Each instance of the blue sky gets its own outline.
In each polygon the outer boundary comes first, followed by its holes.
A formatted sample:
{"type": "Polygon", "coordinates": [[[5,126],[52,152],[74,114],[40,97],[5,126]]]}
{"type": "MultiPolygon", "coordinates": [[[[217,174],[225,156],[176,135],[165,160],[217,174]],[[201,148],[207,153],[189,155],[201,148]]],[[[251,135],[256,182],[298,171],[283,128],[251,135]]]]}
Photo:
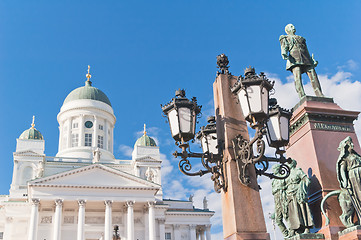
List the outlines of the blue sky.
{"type": "MultiPolygon", "coordinates": [[[[115,131],[115,157],[129,160],[129,151],[146,122],[150,132],[157,140],[165,162],[164,185],[170,189],[165,191],[166,197],[187,198],[192,192],[196,192],[195,203],[199,204],[205,194],[211,199],[219,198],[212,191],[209,176],[204,177],[203,185],[199,184],[199,178],[184,177],[178,170],[170,152],[177,150],[171,138],[167,124],[161,114],[160,104],[168,102],[173,96],[176,89],[185,87],[188,97],[196,96],[203,107],[204,116],[201,120],[201,124],[205,123],[206,116],[213,112],[213,93],[212,86],[216,71],[216,55],[223,53],[229,56],[230,70],[234,75],[240,75],[247,66],[251,65],[276,80],[276,92],[286,107],[292,107],[297,101],[290,73],[285,70],[285,61],[280,57],[279,35],[284,34],[285,24],[294,23],[298,34],[306,38],[309,50],[319,62],[317,69],[324,91],[342,107],[352,110],[360,110],[361,48],[361,1],[350,1],[343,3],[336,1],[136,1],[8,1],[0,1],[0,100],[2,135],[0,142],[1,167],[0,172],[0,194],[7,194],[11,180],[12,170],[12,153],[15,149],[16,139],[22,131],[30,127],[32,115],[36,115],[36,126],[44,135],[46,142],[46,154],[52,156],[56,154],[58,145],[58,126],[56,118],[63,101],[70,91],[84,84],[87,65],[91,65],[92,84],[106,93],[112,103],[117,120],[115,131]],[[179,177],[177,183],[169,178],[169,172],[179,177]]],[[[214,223],[213,234],[219,233],[221,229],[219,214],[214,223]]],[[[210,203],[210,208],[220,210],[217,203],[210,203]]],[[[306,84],[308,79],[304,76],[306,84]]]]}

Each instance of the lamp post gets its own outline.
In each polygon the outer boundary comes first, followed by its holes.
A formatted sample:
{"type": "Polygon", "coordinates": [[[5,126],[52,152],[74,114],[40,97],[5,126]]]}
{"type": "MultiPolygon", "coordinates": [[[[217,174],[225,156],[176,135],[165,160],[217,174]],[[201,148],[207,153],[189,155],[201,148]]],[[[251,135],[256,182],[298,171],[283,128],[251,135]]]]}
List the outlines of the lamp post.
{"type": "Polygon", "coordinates": [[[219,70],[214,85],[215,112],[216,116],[208,119],[209,125],[202,127],[197,136],[202,145],[203,153],[194,153],[190,151],[188,142],[194,139],[196,121],[200,114],[201,106],[197,105],[196,97],[189,101],[185,96],[185,90],[176,90],[176,96],[166,105],[161,105],[164,114],[168,120],[173,138],[182,151],[173,153],[175,157],[182,157],[178,164],[181,172],[190,176],[201,176],[211,172],[215,190],[222,193],[223,232],[226,240],[234,236],[238,239],[269,239],[269,235],[266,231],[259,194],[259,187],[255,176],[262,175],[272,178],[284,179],[290,175],[290,169],[285,163],[290,161],[283,156],[284,152],[282,148],[288,144],[288,130],[291,113],[277,106],[275,100],[268,98],[272,92],[274,83],[269,81],[264,73],[256,74],[254,68],[246,68],[244,76],[236,77],[230,74],[228,70],[228,58],[222,54],[217,57],[217,62],[219,70]],[[262,138],[266,135],[270,146],[276,148],[276,157],[268,157],[264,156],[265,148],[265,143],[262,138]],[[277,162],[281,164],[280,172],[276,174],[267,172],[270,162],[277,162]],[[191,158],[199,158],[204,169],[196,171],[192,170],[191,158]],[[247,132],[247,126],[245,120],[249,122],[251,128],[255,129],[255,135],[250,141],[247,132]],[[184,126],[192,126],[185,129],[184,126]]]}

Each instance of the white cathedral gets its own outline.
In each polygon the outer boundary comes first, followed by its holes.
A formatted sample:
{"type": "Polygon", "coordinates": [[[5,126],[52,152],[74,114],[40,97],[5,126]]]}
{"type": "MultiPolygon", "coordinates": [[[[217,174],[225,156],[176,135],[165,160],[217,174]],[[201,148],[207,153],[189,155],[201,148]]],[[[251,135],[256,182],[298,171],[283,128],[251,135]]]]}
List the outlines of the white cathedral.
{"type": "Polygon", "coordinates": [[[59,125],[59,143],[58,152],[55,157],[44,155],[45,141],[41,133],[34,126],[34,120],[30,129],[24,131],[17,140],[16,150],[13,154],[14,169],[9,195],[0,195],[0,239],[11,240],[107,240],[113,239],[130,240],[211,240],[210,219],[215,213],[207,209],[206,201],[202,209],[195,208],[192,201],[163,199],[161,180],[161,162],[159,148],[154,140],[145,133],[136,141],[131,160],[119,160],[113,156],[113,131],[116,120],[110,101],[102,91],[92,86],[88,69],[86,85],[75,89],[66,97],[57,117],[59,125]]]}

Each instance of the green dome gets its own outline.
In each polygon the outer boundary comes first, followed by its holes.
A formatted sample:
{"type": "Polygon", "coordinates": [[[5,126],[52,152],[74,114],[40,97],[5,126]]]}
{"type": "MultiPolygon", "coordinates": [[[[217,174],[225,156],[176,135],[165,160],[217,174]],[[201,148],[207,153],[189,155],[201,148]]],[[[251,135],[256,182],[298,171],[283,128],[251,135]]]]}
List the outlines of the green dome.
{"type": "Polygon", "coordinates": [[[89,99],[103,102],[111,106],[111,104],[108,98],[105,94],[105,93],[100,90],[96,88],[91,86],[92,81],[88,80],[85,82],[85,86],[75,89],[71,92],[68,95],[65,100],[63,104],[65,104],[71,101],[82,99],[89,99]]]}
{"type": "Polygon", "coordinates": [[[39,140],[43,140],[43,137],[41,133],[36,128],[32,127],[26,130],[20,135],[19,139],[26,139],[39,140]]]}
{"type": "Polygon", "coordinates": [[[157,146],[155,141],[154,139],[150,137],[145,134],[137,140],[135,144],[135,146],[153,146],[153,147],[157,146]]]}

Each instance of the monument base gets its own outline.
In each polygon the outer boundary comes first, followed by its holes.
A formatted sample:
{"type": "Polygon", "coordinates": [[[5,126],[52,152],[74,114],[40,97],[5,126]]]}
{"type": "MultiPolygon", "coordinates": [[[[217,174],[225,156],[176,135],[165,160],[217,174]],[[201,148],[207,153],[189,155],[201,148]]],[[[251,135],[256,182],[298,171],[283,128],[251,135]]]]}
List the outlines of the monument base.
{"type": "Polygon", "coordinates": [[[351,227],[339,232],[339,240],[360,240],[361,238],[361,226],[353,226],[355,227],[351,227]]]}
{"type": "Polygon", "coordinates": [[[287,238],[285,239],[290,240],[302,240],[300,239],[304,240],[309,239],[309,240],[314,239],[325,239],[324,235],[319,233],[302,233],[304,234],[300,234],[293,237],[287,238]]]}
{"type": "Polygon", "coordinates": [[[270,237],[268,233],[262,233],[251,232],[247,233],[236,233],[224,238],[224,240],[270,240],[270,237]]]}
{"type": "Polygon", "coordinates": [[[342,226],[332,226],[328,225],[328,226],[323,227],[317,232],[324,234],[325,238],[325,239],[330,240],[338,240],[339,238],[339,232],[340,232],[346,228],[342,226]]]}

